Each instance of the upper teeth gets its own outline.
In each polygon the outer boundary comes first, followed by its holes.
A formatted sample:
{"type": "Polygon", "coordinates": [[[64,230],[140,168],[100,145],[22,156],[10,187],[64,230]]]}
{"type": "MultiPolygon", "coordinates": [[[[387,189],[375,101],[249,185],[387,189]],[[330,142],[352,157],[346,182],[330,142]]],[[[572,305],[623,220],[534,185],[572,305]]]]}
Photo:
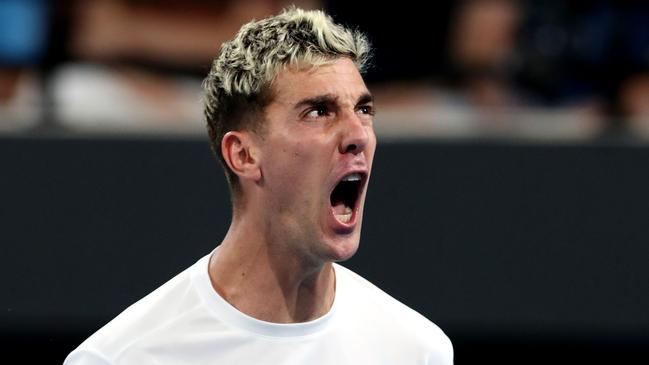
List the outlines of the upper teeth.
{"type": "Polygon", "coordinates": [[[342,181],[357,181],[361,180],[361,175],[358,173],[355,173],[348,175],[343,178],[342,181]]]}

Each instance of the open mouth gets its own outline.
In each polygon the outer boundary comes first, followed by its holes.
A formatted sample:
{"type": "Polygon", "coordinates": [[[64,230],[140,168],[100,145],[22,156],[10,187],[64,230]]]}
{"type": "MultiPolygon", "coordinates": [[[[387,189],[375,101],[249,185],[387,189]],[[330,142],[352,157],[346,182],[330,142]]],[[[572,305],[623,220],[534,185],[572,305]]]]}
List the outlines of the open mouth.
{"type": "Polygon", "coordinates": [[[348,223],[352,220],[358,200],[360,196],[363,183],[364,177],[361,173],[353,173],[343,177],[333,190],[330,197],[331,204],[335,218],[342,223],[348,223]]]}

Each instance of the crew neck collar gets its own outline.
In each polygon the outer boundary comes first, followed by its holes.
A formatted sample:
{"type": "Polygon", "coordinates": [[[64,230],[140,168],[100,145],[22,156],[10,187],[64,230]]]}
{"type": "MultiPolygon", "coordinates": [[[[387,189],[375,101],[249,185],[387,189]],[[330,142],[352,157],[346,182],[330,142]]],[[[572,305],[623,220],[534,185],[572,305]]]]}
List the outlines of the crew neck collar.
{"type": "Polygon", "coordinates": [[[335,295],[332,306],[326,314],[312,321],[296,323],[277,323],[260,320],[250,316],[240,311],[228,302],[212,287],[208,270],[210,257],[218,251],[216,250],[200,259],[194,266],[192,272],[192,280],[202,298],[211,312],[222,321],[233,327],[255,334],[267,337],[288,338],[309,336],[323,331],[331,326],[336,315],[337,309],[340,305],[342,287],[338,268],[336,264],[332,264],[336,277],[336,284],[335,295]]]}

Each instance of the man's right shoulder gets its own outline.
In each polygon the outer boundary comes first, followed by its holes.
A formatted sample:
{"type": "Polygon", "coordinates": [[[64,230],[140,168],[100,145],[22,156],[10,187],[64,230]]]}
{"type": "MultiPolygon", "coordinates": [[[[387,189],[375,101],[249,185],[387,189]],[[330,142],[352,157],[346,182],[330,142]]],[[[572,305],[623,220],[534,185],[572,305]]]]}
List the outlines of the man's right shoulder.
{"type": "Polygon", "coordinates": [[[130,306],[84,341],[79,347],[69,354],[64,363],[65,365],[88,364],[112,364],[125,352],[134,347],[141,346],[152,339],[163,337],[167,332],[174,331],[174,325],[186,317],[186,314],[201,305],[201,300],[192,286],[191,267],[173,278],[146,296],[130,306]]]}
{"type": "Polygon", "coordinates": [[[91,349],[83,348],[79,348],[69,354],[64,363],[66,365],[111,365],[113,364],[110,360],[100,353],[91,349]]]}

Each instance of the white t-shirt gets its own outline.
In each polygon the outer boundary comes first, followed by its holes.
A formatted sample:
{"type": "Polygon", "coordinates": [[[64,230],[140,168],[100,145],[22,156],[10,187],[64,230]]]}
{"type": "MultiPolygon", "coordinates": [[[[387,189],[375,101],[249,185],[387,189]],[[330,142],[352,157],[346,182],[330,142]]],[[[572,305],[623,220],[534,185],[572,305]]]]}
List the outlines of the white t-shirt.
{"type": "Polygon", "coordinates": [[[453,361],[453,348],[447,336],[433,323],[388,295],[358,275],[335,263],[336,293],[332,307],[326,315],[309,322],[290,324],[280,324],[261,321],[246,315],[228,303],[212,288],[208,272],[209,254],[127,309],[85,341],[66,358],[64,365],[96,364],[100,365],[113,364],[130,365],[161,364],[178,365],[184,364],[283,365],[353,364],[392,365],[451,365],[453,361]]]}

